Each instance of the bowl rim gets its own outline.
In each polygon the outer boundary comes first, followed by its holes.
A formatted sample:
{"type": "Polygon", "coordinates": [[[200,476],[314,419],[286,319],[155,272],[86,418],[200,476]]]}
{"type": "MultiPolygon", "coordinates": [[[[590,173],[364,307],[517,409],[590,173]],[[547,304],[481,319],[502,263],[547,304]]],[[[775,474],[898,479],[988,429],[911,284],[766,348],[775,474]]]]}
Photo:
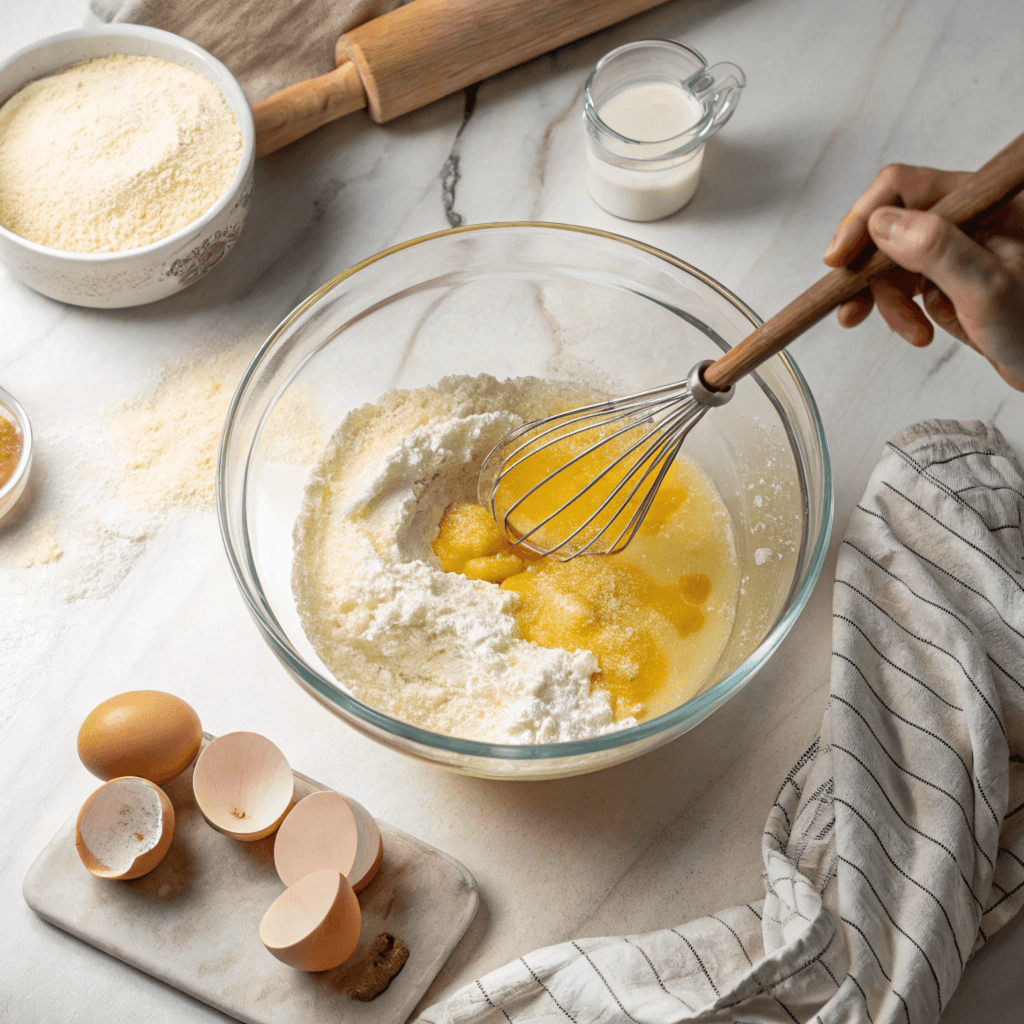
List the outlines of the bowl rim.
{"type": "MultiPolygon", "coordinates": [[[[218,521],[229,564],[252,616],[277,657],[320,702],[353,715],[370,727],[449,754],[503,761],[547,761],[578,757],[651,739],[684,721],[695,725],[717,708],[755,674],[783,640],[805,606],[818,579],[827,553],[833,521],[834,496],[831,462],[823,421],[807,382],[792,357],[785,350],[778,355],[804,400],[822,453],[822,509],[818,537],[807,557],[807,567],[802,583],[790,592],[790,603],[759,644],[742,663],[707,690],[663,715],[627,728],[582,740],[544,744],[496,744],[436,733],[397,719],[366,705],[314,671],[293,648],[268,604],[262,607],[248,585],[242,565],[233,548],[226,499],[226,451],[231,440],[235,419],[248,387],[279,338],[299,318],[330,291],[365,268],[399,251],[449,235],[524,227],[581,233],[624,243],[671,264],[706,284],[747,317],[754,329],[763,323],[754,311],[717,280],[683,260],[646,243],[602,229],[556,222],[510,221],[464,225],[419,236],[383,250],[351,266],[319,287],[284,318],[254,355],[231,398],[219,447],[216,487],[218,521]]],[[[244,556],[260,599],[264,598],[256,567],[247,550],[244,556]]],[[[243,538],[248,538],[245,488],[243,483],[240,518],[243,538]]],[[[243,476],[247,479],[252,452],[248,450],[243,476]]]]}
{"type": "MultiPolygon", "coordinates": [[[[256,131],[250,105],[233,73],[219,60],[202,47],[177,34],[148,26],[129,24],[110,24],[96,28],[84,28],[53,34],[28,45],[0,60],[0,75],[17,61],[50,45],[81,40],[102,39],[107,36],[147,39],[191,55],[223,77],[223,82],[208,79],[222,93],[238,123],[242,136],[242,150],[237,169],[229,185],[219,198],[200,216],[172,234],[143,246],[112,252],[73,252],[42,245],[17,234],[0,224],[0,238],[36,254],[63,261],[99,265],[125,259],[154,255],[164,248],[171,249],[218,217],[236,198],[250,172],[255,159],[256,131]],[[227,93],[231,93],[236,104],[230,102],[227,93]]],[[[0,103],[0,108],[24,87],[87,58],[77,58],[50,72],[22,81],[8,97],[0,103]]]]}

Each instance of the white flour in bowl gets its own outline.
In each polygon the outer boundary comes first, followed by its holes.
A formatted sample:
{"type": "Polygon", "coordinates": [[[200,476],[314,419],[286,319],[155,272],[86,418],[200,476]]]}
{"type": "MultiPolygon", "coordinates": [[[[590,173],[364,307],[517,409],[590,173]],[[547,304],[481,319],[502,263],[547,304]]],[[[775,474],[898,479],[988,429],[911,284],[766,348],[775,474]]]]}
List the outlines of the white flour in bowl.
{"type": "Polygon", "coordinates": [[[637,724],[631,717],[615,723],[608,693],[590,686],[599,664],[591,652],[543,648],[522,639],[512,612],[518,597],[491,584],[444,571],[430,547],[444,509],[453,501],[474,501],[480,462],[499,439],[519,423],[595,399],[593,392],[568,384],[523,377],[503,382],[486,376],[445,378],[436,387],[388,393],[376,403],[353,411],[339,427],[309,485],[295,531],[293,587],[305,633],[322,661],[357,699],[391,716],[438,733],[500,744],[554,743],[584,739],[637,724]]]}

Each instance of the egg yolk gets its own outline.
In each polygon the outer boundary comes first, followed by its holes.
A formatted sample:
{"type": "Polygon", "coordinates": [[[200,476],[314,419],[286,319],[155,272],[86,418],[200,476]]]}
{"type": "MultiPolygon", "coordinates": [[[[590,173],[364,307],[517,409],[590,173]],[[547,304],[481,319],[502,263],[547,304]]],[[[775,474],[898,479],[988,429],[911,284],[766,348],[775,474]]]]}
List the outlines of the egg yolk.
{"type": "Polygon", "coordinates": [[[525,558],[509,550],[511,545],[489,512],[480,505],[469,503],[454,503],[447,508],[440,523],[438,537],[431,545],[445,572],[458,572],[470,578],[499,583],[511,576],[523,571],[525,558]]]}
{"type": "MultiPolygon", "coordinates": [[[[738,583],[729,517],[722,507],[720,521],[712,507],[718,499],[710,482],[692,460],[673,464],[633,542],[619,555],[584,555],[567,562],[536,555],[518,545],[512,547],[488,510],[477,504],[455,503],[444,512],[433,548],[444,570],[499,584],[520,597],[515,613],[522,637],[545,647],[592,651],[600,667],[591,682],[610,693],[616,718],[653,716],[689,699],[708,675],[731,632],[738,583]]],[[[556,490],[547,492],[552,502],[560,500],[556,490]]],[[[569,479],[563,483],[566,491],[575,486],[569,479]]]]}

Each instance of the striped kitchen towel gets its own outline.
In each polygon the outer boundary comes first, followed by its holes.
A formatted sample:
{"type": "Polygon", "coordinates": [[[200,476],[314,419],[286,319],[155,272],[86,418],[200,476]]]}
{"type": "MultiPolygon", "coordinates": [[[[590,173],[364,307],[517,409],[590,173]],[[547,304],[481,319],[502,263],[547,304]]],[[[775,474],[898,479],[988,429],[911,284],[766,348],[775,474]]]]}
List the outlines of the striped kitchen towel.
{"type": "Polygon", "coordinates": [[[641,935],[577,940],[528,953],[426,1011],[421,1020],[435,1024],[491,1024],[623,1022],[662,1024],[673,1021],[922,1024],[937,1021],[971,955],[1022,906],[1024,890],[1024,472],[999,432],[982,424],[934,421],[909,427],[890,441],[849,524],[836,569],[830,699],[819,737],[784,778],[762,838],[766,898],[676,927],[641,935]]]}

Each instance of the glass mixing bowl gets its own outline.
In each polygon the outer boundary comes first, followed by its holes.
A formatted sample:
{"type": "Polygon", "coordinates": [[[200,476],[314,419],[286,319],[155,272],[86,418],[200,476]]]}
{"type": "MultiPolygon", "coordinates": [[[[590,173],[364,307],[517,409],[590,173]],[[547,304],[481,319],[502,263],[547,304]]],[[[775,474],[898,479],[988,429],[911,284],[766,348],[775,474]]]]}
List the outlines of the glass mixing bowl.
{"type": "Polygon", "coordinates": [[[695,363],[736,344],[761,322],[738,298],[698,269],[647,245],[601,231],[564,225],[508,223],[457,228],[411,241],[370,258],[328,282],[294,310],[270,336],[248,368],[231,403],[222,440],[218,473],[218,515],[231,567],[262,635],[295,680],[346,723],[389,747],[459,772],[495,778],[536,779],[582,774],[636,757],[689,731],[745,685],[776,649],[808,600],[826,552],[832,517],[832,476],[822,423],[806,382],[790,356],[776,355],[740,384],[731,403],[709,412],[687,440],[685,448],[712,477],[734,520],[743,580],[733,635],[702,692],[681,707],[625,730],[580,742],[539,745],[496,745],[432,733],[379,712],[351,696],[320,661],[303,631],[291,589],[292,532],[311,470],[316,466],[334,429],[350,411],[394,388],[423,387],[451,374],[529,375],[589,383],[617,396],[682,379],[695,363]]]}

